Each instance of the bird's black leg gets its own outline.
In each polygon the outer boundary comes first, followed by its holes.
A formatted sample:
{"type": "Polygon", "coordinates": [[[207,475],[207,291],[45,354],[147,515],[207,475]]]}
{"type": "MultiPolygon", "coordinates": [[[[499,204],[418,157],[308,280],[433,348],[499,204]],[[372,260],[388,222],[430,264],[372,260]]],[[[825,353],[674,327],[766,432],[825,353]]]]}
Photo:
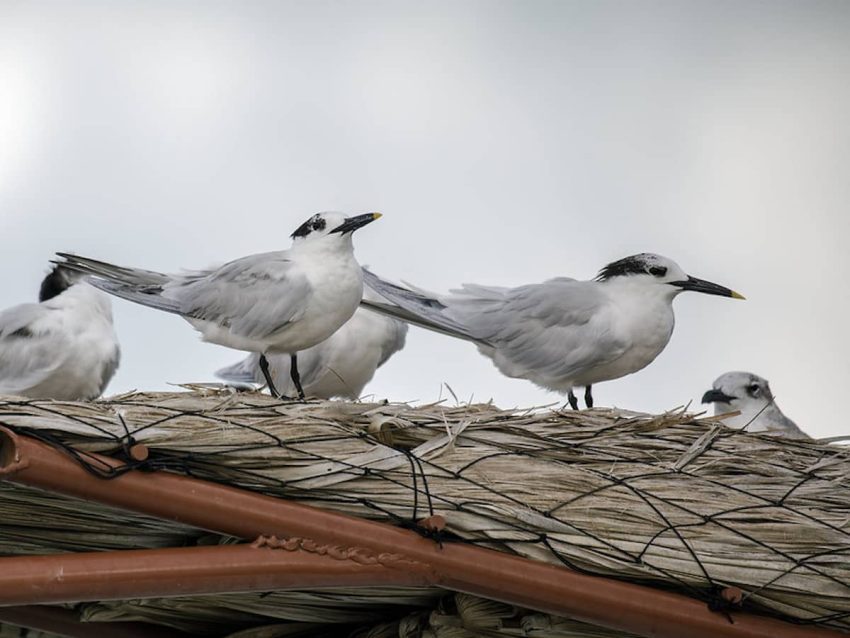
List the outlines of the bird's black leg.
{"type": "Polygon", "coordinates": [[[269,364],[264,354],[260,354],[259,361],[259,365],[261,372],[262,372],[271,395],[276,398],[283,398],[277,390],[273,382],[269,369],[269,364]]]}
{"type": "Polygon", "coordinates": [[[291,364],[290,375],[293,382],[298,393],[299,400],[304,400],[305,394],[301,385],[299,373],[297,367],[297,354],[291,354],[291,364]]]}
{"type": "Polygon", "coordinates": [[[568,401],[573,410],[578,410],[579,408],[578,401],[571,388],[568,393],[568,401]]]}
{"type": "Polygon", "coordinates": [[[585,388],[585,392],[584,396],[585,404],[587,408],[593,408],[592,385],[587,385],[585,388]]]}

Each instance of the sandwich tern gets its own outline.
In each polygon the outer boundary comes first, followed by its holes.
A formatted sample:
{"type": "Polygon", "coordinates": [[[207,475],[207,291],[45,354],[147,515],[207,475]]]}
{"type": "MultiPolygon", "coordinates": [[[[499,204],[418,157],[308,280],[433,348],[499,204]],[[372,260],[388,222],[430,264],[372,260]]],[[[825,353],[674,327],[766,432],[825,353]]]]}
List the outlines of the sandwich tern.
{"type": "Polygon", "coordinates": [[[101,395],[117,368],[120,360],[120,349],[113,325],[111,306],[108,296],[85,283],[76,272],[57,266],[42,281],[38,303],[25,303],[0,312],[0,393],[30,397],[63,400],[91,400],[101,395]]]}
{"type": "Polygon", "coordinates": [[[723,419],[724,424],[737,429],[745,429],[750,432],[763,432],[783,437],[800,438],[810,438],[794,422],[784,415],[777,405],[767,380],[752,373],[736,371],[723,374],[714,381],[712,389],[706,392],[702,398],[702,403],[713,403],[715,415],[725,414],[734,411],[740,411],[740,415],[723,419]]]}
{"type": "Polygon", "coordinates": [[[511,288],[466,284],[446,295],[435,295],[419,289],[403,287],[383,280],[367,270],[365,282],[391,303],[363,301],[363,305],[422,327],[476,343],[480,352],[491,359],[505,376],[527,379],[543,388],[567,394],[570,405],[576,410],[579,405],[572,389],[584,385],[586,407],[593,406],[592,385],[634,373],[651,363],[669,342],[674,326],[673,299],[684,290],[744,299],[741,295],[725,287],[687,275],[673,260],[656,254],[642,253],[607,264],[591,282],[559,277],[540,283],[511,288]]]}
{"type": "Polygon", "coordinates": [[[313,346],[328,338],[353,315],[362,297],[364,276],[353,254],[352,233],[382,216],[375,212],[345,218],[341,213],[328,212],[313,215],[292,233],[290,249],[242,257],[216,268],[172,274],[123,267],[68,253],[58,253],[60,264],[86,274],[93,285],[118,297],[183,317],[201,334],[203,340],[235,349],[260,353],[258,362],[271,393],[280,398],[269,372],[267,354],[282,353],[291,356],[290,376],[300,399],[304,397],[297,364],[297,353],[313,346]]]}
{"type": "MultiPolygon", "coordinates": [[[[358,399],[378,368],[394,354],[403,348],[408,328],[406,323],[361,307],[357,309],[352,317],[326,340],[299,353],[298,362],[302,386],[307,396],[328,399],[336,397],[358,399]]],[[[228,382],[248,384],[265,382],[259,366],[259,353],[252,353],[243,360],[216,372],[217,376],[228,382]]],[[[289,382],[290,360],[286,355],[271,354],[267,357],[271,374],[279,389],[288,394],[294,390],[289,382]]],[[[380,296],[364,287],[364,298],[379,302],[380,296]]]]}

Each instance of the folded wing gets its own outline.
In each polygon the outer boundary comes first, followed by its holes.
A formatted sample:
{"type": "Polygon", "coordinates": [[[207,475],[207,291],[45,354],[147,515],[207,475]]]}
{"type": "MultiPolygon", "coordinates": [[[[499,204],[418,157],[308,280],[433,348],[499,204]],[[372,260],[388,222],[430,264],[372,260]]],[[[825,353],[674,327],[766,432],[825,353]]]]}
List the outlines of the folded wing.
{"type": "Polygon", "coordinates": [[[61,329],[61,325],[51,326],[51,311],[39,304],[24,304],[0,312],[0,394],[24,394],[27,390],[44,382],[65,360],[64,356],[70,347],[67,334],[61,329]]]}

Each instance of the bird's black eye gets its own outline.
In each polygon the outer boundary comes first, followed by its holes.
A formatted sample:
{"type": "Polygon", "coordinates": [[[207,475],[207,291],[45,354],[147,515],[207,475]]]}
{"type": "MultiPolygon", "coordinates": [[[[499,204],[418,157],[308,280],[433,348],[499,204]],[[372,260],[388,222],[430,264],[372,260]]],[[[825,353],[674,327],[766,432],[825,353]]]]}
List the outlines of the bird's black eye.
{"type": "Polygon", "coordinates": [[[312,226],[312,230],[316,231],[320,231],[325,229],[326,225],[325,219],[321,217],[318,217],[313,219],[312,226]]]}
{"type": "Polygon", "coordinates": [[[649,273],[656,277],[664,277],[667,272],[667,268],[660,266],[654,266],[649,268],[649,273]]]}
{"type": "Polygon", "coordinates": [[[754,383],[749,385],[748,385],[746,389],[748,394],[756,399],[761,393],[761,389],[759,385],[754,383]]]}

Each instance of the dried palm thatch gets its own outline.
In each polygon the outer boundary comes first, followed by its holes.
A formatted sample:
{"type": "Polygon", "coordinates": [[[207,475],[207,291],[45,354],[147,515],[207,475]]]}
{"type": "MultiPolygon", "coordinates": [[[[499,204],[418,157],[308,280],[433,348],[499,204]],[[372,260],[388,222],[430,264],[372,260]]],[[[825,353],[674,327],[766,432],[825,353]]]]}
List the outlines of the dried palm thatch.
{"type": "Polygon", "coordinates": [[[5,624],[0,626],[0,638],[64,638],[57,634],[43,632],[16,626],[5,624]]]}
{"type": "MultiPolygon", "coordinates": [[[[418,638],[424,635],[433,638],[638,638],[630,634],[617,632],[571,620],[533,612],[494,601],[465,594],[456,594],[442,599],[435,609],[423,612],[415,612],[397,621],[389,622],[355,633],[351,638],[418,638]]],[[[232,635],[227,638],[277,638],[277,634],[271,633],[253,635],[247,631],[232,635]]]]}
{"type": "Polygon", "coordinates": [[[173,547],[195,542],[199,535],[199,530],[172,522],[134,514],[94,503],[73,499],[18,485],[0,483],[0,555],[34,555],[74,551],[89,551],[173,547]]]}
{"type": "MultiPolygon", "coordinates": [[[[604,629],[576,621],[534,612],[497,602],[465,594],[444,595],[430,607],[404,615],[397,619],[369,626],[344,634],[350,638],[591,638],[638,638],[633,635],[604,629]]],[[[229,634],[226,638],[319,638],[323,629],[320,625],[300,627],[289,624],[271,624],[252,628],[229,634]]]]}
{"type": "Polygon", "coordinates": [[[335,588],[316,591],[285,591],[266,594],[246,593],[125,601],[112,601],[81,606],[81,620],[92,622],[104,622],[134,620],[166,625],[189,632],[192,636],[221,636],[228,632],[242,633],[241,627],[251,627],[257,638],[268,634],[274,636],[292,636],[347,635],[353,626],[371,626],[387,618],[404,618],[413,610],[431,610],[446,593],[436,588],[380,588],[358,589],[335,588]]]}
{"type": "MultiPolygon", "coordinates": [[[[350,514],[393,522],[413,521],[434,512],[446,517],[450,533],[463,540],[602,575],[656,584],[708,599],[714,587],[736,585],[744,591],[746,604],[790,618],[850,629],[850,461],[847,449],[803,441],[785,441],[730,430],[710,419],[699,421],[681,411],[652,416],[605,409],[577,412],[500,410],[491,405],[419,406],[335,402],[281,403],[263,395],[209,391],[126,395],[90,404],[12,400],[0,401],[0,421],[82,450],[117,453],[131,436],[151,449],[150,466],[182,472],[350,514]]],[[[25,536],[24,552],[48,546],[56,550],[102,547],[171,545],[198,532],[177,525],[141,520],[123,539],[115,531],[127,517],[90,503],[80,512],[57,496],[22,494],[10,501],[6,490],[0,500],[0,518],[17,521],[11,536],[0,528],[0,551],[12,552],[25,536]],[[44,526],[32,543],[32,526],[44,526]],[[61,525],[52,526],[57,510],[62,513],[61,525]]]]}

